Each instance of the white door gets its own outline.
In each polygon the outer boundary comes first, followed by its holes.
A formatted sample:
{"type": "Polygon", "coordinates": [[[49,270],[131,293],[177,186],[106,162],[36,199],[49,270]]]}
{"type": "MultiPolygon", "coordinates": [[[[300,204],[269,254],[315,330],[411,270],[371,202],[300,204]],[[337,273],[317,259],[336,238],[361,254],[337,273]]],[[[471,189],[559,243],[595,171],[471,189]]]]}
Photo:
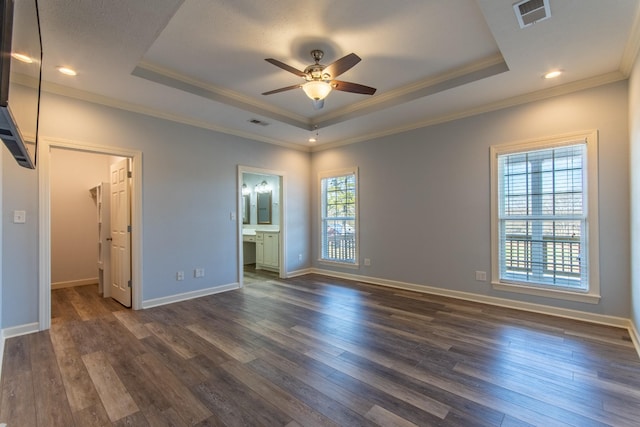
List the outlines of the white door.
{"type": "Polygon", "coordinates": [[[129,180],[129,160],[125,159],[111,165],[110,170],[110,197],[111,201],[110,212],[111,244],[111,297],[127,307],[131,307],[131,268],[130,209],[129,180]]]}

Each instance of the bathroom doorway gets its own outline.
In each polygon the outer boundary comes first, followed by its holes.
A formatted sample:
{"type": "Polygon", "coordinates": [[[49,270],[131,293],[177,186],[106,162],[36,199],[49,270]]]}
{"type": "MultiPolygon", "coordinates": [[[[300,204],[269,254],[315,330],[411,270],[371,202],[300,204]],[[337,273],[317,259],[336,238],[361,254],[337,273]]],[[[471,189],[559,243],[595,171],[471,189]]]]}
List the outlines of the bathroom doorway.
{"type": "Polygon", "coordinates": [[[285,225],[284,195],[285,177],[282,172],[240,166],[238,174],[238,205],[239,263],[238,270],[239,282],[241,286],[246,282],[266,280],[284,276],[286,262],[284,246],[285,225]]]}

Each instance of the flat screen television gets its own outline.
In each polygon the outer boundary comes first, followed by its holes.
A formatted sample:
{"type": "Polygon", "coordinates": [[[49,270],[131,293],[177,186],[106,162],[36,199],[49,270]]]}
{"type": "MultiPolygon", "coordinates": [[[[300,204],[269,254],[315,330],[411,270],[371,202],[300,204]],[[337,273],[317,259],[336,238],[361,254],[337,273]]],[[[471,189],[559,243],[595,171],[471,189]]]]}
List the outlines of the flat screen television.
{"type": "Polygon", "coordinates": [[[32,169],[36,168],[40,98],[42,71],[42,44],[37,0],[0,0],[0,81],[0,137],[20,166],[32,169]],[[26,136],[31,137],[27,141],[26,136]]]}

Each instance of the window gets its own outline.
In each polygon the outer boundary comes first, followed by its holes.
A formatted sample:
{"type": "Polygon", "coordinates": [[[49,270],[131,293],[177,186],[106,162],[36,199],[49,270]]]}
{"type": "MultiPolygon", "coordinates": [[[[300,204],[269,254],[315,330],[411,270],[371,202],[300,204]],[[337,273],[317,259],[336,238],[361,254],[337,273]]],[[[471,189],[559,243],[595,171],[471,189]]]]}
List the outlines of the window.
{"type": "Polygon", "coordinates": [[[358,259],[357,234],[357,169],[342,170],[320,174],[321,200],[321,260],[326,261],[357,265],[358,259]]]}
{"type": "Polygon", "coordinates": [[[548,140],[515,145],[492,147],[493,267],[492,271],[494,286],[499,289],[597,303],[599,288],[597,257],[597,145],[597,134],[593,132],[548,140]]]}

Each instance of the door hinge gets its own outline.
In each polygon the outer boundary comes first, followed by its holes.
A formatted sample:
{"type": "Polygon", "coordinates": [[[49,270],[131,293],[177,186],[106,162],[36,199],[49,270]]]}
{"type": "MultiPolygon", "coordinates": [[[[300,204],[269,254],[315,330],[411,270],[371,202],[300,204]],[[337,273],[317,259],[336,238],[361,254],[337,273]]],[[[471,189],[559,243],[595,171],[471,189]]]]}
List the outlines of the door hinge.
{"type": "Polygon", "coordinates": [[[129,233],[133,230],[132,229],[131,225],[129,225],[127,226],[127,230],[129,233]]]}
{"type": "Polygon", "coordinates": [[[132,178],[132,171],[128,171],[127,173],[127,177],[130,178],[132,178]]]}
{"type": "Polygon", "coordinates": [[[132,281],[130,280],[128,280],[128,287],[131,288],[132,286],[132,281]]]}

